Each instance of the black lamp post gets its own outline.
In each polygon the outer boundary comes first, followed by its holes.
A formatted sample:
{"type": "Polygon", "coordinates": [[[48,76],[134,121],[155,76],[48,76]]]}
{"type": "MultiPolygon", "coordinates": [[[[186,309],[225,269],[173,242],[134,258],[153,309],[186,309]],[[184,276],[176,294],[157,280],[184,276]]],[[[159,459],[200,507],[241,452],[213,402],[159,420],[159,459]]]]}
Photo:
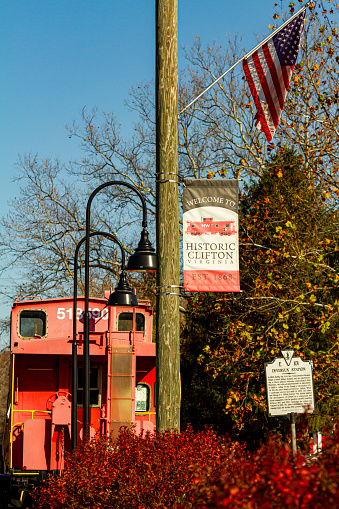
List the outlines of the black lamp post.
{"type": "MultiPolygon", "coordinates": [[[[77,362],[77,284],[78,280],[77,276],[78,262],[78,256],[81,245],[85,242],[86,237],[83,237],[81,241],[77,244],[74,256],[74,278],[73,301],[73,331],[72,354],[72,398],[71,421],[71,446],[72,450],[75,450],[77,446],[77,395],[78,385],[77,362]]],[[[121,242],[112,234],[104,232],[96,232],[98,231],[90,233],[90,237],[97,236],[104,236],[116,242],[119,246],[121,250],[121,255],[122,261],[121,266],[122,270],[119,282],[114,293],[111,294],[107,305],[122,305],[137,306],[138,304],[136,295],[132,291],[127,281],[125,273],[125,253],[121,242]],[[121,279],[124,282],[121,284],[121,279]]]]}
{"type": "MultiPolygon", "coordinates": [[[[84,384],[83,393],[83,436],[85,441],[89,441],[90,423],[90,366],[89,343],[89,251],[90,229],[90,209],[94,196],[101,190],[107,187],[120,185],[128,188],[132,190],[138,195],[141,200],[143,209],[143,214],[141,238],[135,253],[131,256],[132,260],[128,263],[127,270],[135,271],[156,272],[157,263],[155,251],[148,238],[147,223],[147,211],[145,199],[139,190],[131,184],[121,181],[111,181],[98,186],[92,193],[87,201],[86,216],[85,275],[85,301],[84,320],[83,369],[83,380],[84,384]]],[[[116,289],[118,292],[118,288],[122,291],[126,283],[125,279],[125,275],[122,275],[116,289]]],[[[113,297],[110,304],[113,305],[113,297]]]]}

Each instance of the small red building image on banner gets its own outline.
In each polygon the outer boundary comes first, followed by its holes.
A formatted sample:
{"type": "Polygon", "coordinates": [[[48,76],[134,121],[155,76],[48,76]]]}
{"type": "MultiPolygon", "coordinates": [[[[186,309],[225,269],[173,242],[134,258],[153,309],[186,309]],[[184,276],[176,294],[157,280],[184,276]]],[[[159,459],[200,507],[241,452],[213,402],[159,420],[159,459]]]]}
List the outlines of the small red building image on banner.
{"type": "Polygon", "coordinates": [[[183,220],[184,226],[183,239],[184,285],[186,291],[240,292],[238,238],[238,180],[186,180],[183,195],[183,220]]]}
{"type": "Polygon", "coordinates": [[[191,222],[192,221],[187,221],[186,233],[191,235],[212,234],[227,235],[231,235],[237,233],[235,230],[235,220],[223,221],[215,221],[212,216],[211,218],[201,218],[201,221],[197,221],[191,222]]]}

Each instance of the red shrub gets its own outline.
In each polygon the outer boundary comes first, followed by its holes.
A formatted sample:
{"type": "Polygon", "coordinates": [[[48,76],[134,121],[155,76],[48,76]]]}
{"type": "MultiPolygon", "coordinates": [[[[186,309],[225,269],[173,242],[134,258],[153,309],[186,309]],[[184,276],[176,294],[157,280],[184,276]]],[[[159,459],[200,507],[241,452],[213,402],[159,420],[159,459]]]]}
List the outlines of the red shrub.
{"type": "Polygon", "coordinates": [[[196,434],[190,429],[181,433],[163,432],[153,436],[148,434],[142,438],[127,430],[123,430],[116,445],[109,444],[103,439],[79,448],[76,455],[68,458],[67,467],[62,477],[50,478],[44,485],[36,501],[36,508],[70,508],[163,509],[172,508],[180,509],[237,508],[256,509],[292,508],[307,509],[333,509],[338,506],[339,494],[339,430],[333,432],[322,454],[312,461],[301,455],[292,458],[289,447],[272,438],[254,453],[248,453],[239,444],[225,440],[220,442],[211,428],[196,434]]]}
{"type": "Polygon", "coordinates": [[[280,444],[278,440],[271,439],[254,454],[248,454],[247,457],[238,458],[231,464],[224,465],[222,457],[218,458],[218,465],[214,464],[213,473],[210,466],[205,466],[202,472],[197,465],[195,468],[196,480],[192,485],[184,503],[177,504],[176,509],[196,508],[269,509],[293,508],[308,509],[333,509],[339,505],[339,430],[333,432],[325,451],[316,458],[311,459],[301,455],[292,458],[289,446],[280,444]]]}
{"type": "Polygon", "coordinates": [[[195,435],[190,427],[187,431],[180,433],[163,432],[155,436],[147,434],[143,437],[137,436],[127,430],[123,430],[115,446],[111,444],[107,447],[107,441],[100,439],[96,442],[80,447],[76,457],[70,456],[67,462],[67,467],[62,477],[50,478],[41,490],[35,507],[52,509],[69,507],[86,508],[102,508],[111,507],[129,509],[167,508],[173,506],[174,502],[188,491],[194,474],[189,468],[193,461],[202,465],[211,464],[222,452],[223,447],[213,431],[209,429],[195,435]]]}

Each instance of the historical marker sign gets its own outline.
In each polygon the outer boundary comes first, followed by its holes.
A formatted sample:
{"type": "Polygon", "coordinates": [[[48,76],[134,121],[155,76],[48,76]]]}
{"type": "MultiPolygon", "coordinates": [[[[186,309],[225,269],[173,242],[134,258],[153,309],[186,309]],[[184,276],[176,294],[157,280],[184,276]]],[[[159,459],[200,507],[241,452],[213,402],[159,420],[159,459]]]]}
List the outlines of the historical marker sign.
{"type": "Polygon", "coordinates": [[[303,360],[299,357],[293,357],[293,350],[282,351],[283,357],[274,359],[274,361],[265,364],[268,407],[269,416],[287,415],[292,413],[301,414],[305,412],[313,413],[315,408],[313,381],[312,362],[303,360]]]}

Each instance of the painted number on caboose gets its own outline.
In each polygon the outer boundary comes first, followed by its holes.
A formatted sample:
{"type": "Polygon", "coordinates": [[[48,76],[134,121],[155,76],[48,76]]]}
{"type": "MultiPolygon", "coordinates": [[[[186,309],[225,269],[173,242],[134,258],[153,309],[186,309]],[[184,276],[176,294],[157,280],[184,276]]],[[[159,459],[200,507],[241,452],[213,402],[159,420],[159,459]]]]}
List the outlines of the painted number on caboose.
{"type": "MultiPolygon", "coordinates": [[[[108,310],[109,309],[105,308],[101,310],[98,308],[92,308],[94,309],[89,308],[89,318],[93,318],[96,319],[101,318],[105,320],[109,319],[108,318],[108,310]]],[[[73,316],[73,308],[58,308],[57,315],[58,320],[68,319],[72,320],[73,316]]],[[[79,320],[83,315],[83,309],[79,308],[77,308],[77,319],[79,320]]]]}

